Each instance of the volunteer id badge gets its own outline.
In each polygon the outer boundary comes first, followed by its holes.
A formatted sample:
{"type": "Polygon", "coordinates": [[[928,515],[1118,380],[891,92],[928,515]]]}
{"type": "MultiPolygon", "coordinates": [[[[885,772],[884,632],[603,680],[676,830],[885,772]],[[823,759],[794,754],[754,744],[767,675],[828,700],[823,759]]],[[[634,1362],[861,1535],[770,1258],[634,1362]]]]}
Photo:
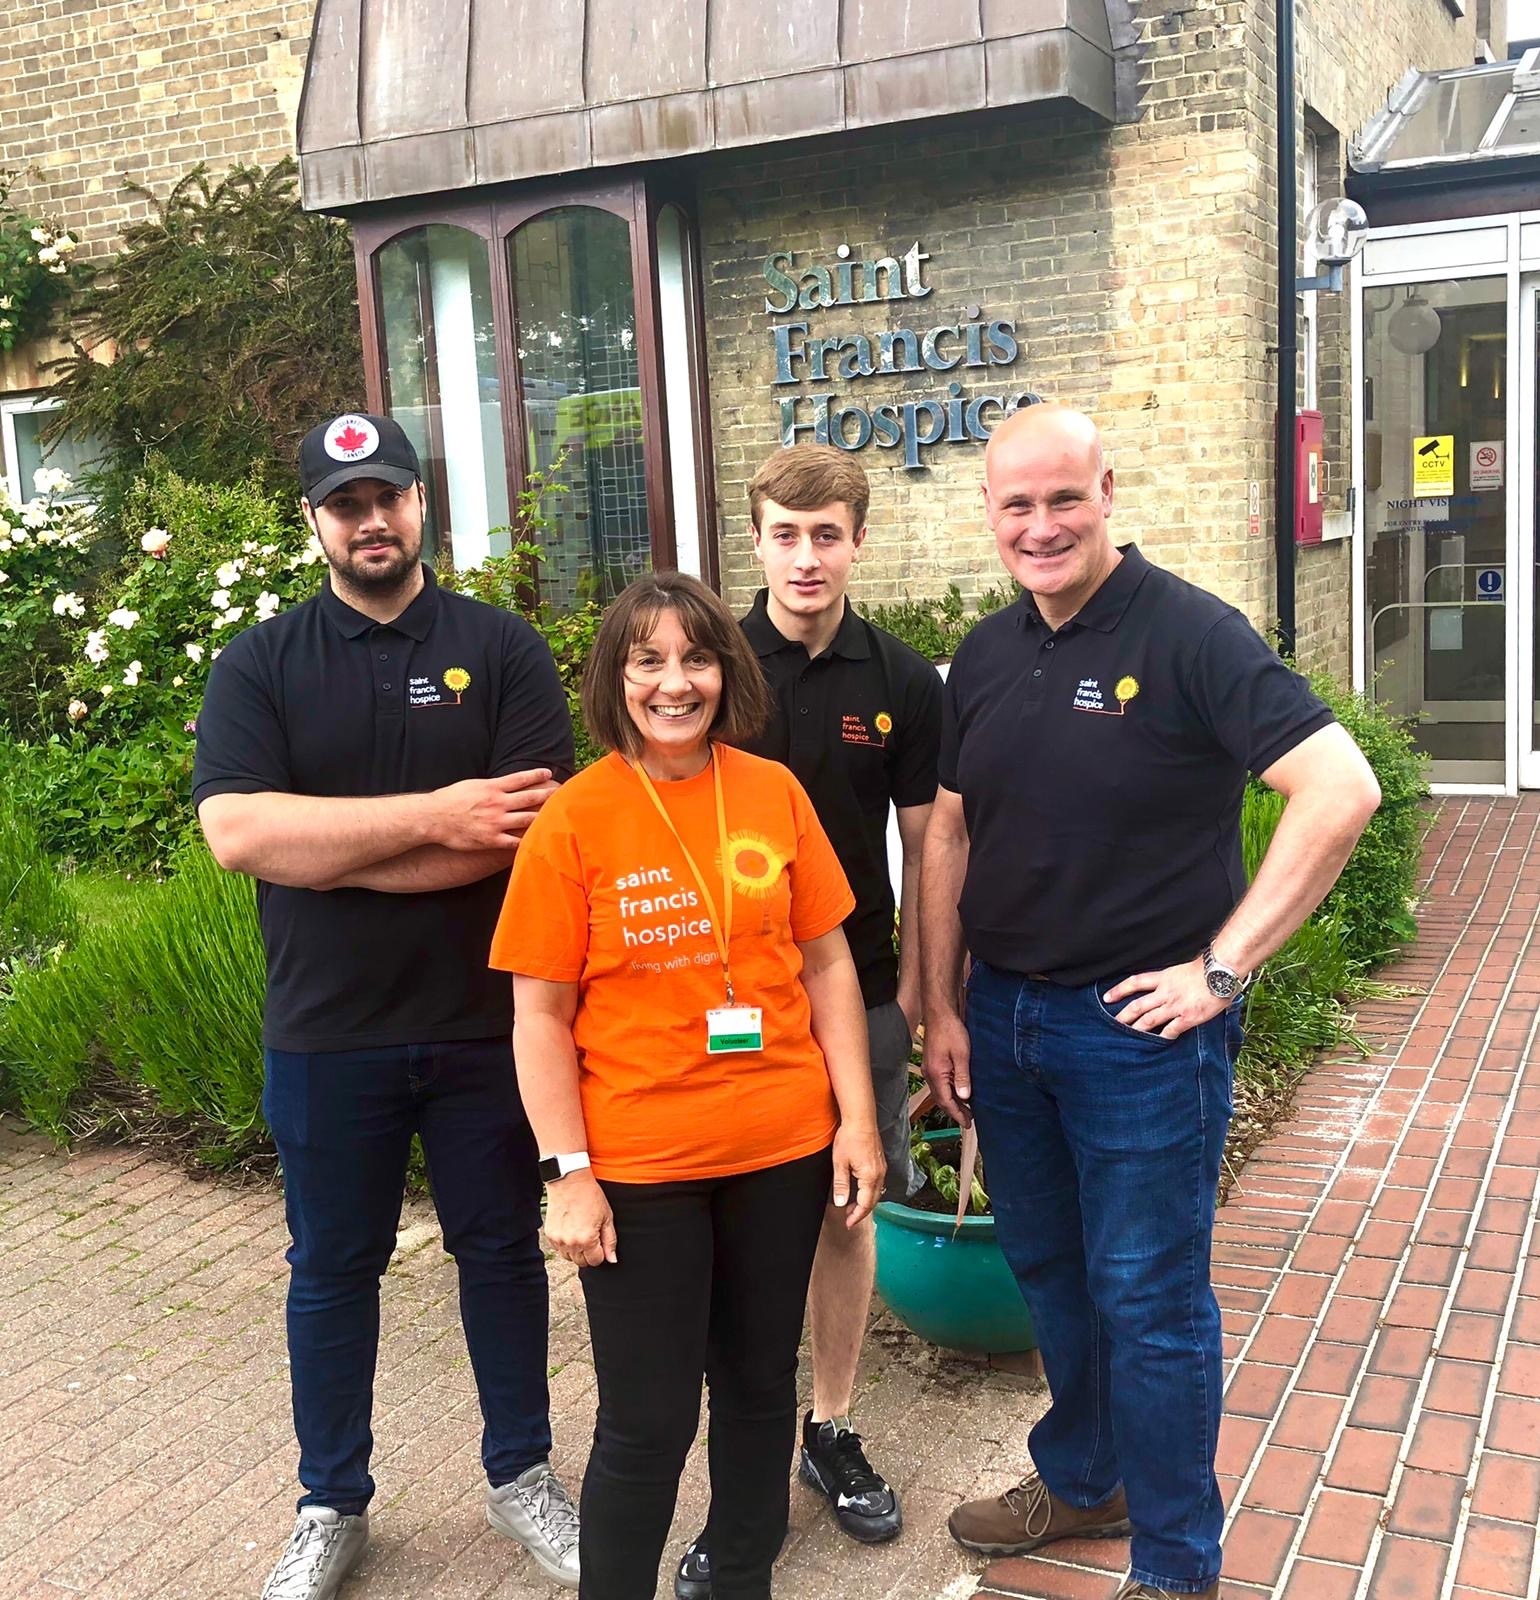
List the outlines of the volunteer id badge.
{"type": "Polygon", "coordinates": [[[707,1044],[708,1054],[740,1052],[755,1052],[763,1049],[762,1008],[741,1006],[726,1006],[709,1010],[706,1014],[708,1039],[707,1044]]]}

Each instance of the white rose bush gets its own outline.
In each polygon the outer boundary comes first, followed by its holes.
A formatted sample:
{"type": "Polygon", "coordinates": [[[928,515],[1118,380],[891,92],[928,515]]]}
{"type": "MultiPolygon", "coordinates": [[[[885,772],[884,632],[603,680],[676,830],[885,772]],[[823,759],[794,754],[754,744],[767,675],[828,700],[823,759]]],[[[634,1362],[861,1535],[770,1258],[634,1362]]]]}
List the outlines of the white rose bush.
{"type": "Polygon", "coordinates": [[[97,527],[63,474],[39,472],[34,499],[19,507],[0,496],[0,568],[9,578],[0,588],[0,711],[14,756],[21,740],[27,765],[22,784],[42,787],[35,799],[52,849],[79,858],[101,854],[139,867],[159,863],[191,827],[187,790],[198,710],[212,660],[240,631],[312,595],[322,580],[324,558],[297,513],[253,485],[219,486],[189,482],[163,469],[150,471],[126,500],[118,528],[97,527]]]}

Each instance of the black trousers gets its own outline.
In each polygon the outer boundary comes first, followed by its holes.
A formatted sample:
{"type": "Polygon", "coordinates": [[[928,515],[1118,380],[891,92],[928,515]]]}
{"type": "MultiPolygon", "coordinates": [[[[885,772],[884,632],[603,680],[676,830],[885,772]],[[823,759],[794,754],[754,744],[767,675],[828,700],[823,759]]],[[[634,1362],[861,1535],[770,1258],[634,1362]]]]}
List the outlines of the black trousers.
{"type": "Polygon", "coordinates": [[[708,1452],[713,1501],[711,1537],[714,1600],[765,1600],[789,1515],[789,1465],[796,1432],[797,1355],[812,1264],[833,1173],[828,1148],[785,1164],[725,1178],[652,1184],[603,1183],[616,1219],[618,1263],[581,1270],[599,1392],[595,1439],[581,1494],[582,1600],[652,1600],[685,1459],[697,1431],[703,1374],[709,1391],[708,1452]]]}

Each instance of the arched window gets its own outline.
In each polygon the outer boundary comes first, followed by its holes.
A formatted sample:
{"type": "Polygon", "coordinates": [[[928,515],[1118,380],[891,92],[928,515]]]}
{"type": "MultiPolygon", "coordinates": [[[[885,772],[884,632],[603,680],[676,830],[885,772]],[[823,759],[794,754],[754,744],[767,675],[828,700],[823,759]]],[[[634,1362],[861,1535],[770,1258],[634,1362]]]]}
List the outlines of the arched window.
{"type": "Polygon", "coordinates": [[[642,570],[676,566],[714,576],[714,519],[705,408],[697,259],[689,216],[638,177],[618,176],[577,188],[530,185],[467,202],[390,209],[355,217],[369,403],[398,417],[422,454],[435,545],[461,569],[507,551],[509,513],[526,489],[540,485],[541,598],[563,610],[591,597],[605,601],[642,570]]]}
{"type": "Polygon", "coordinates": [[[488,249],[484,238],[462,227],[431,223],[398,235],[378,253],[376,270],[382,332],[385,404],[417,446],[429,491],[429,551],[451,548],[457,565],[468,566],[508,550],[509,495],[488,249]]]}
{"type": "Polygon", "coordinates": [[[554,483],[554,491],[545,496],[541,595],[563,610],[588,597],[605,602],[652,564],[644,442],[645,430],[629,228],[619,216],[589,207],[563,207],[528,221],[511,234],[509,252],[528,467],[554,483]]]}

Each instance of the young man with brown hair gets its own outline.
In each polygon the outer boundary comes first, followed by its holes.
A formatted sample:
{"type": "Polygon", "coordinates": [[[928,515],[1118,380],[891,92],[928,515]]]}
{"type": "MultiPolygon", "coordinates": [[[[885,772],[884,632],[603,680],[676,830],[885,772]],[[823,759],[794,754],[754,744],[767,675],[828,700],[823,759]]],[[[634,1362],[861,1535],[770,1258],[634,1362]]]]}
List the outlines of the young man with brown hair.
{"type": "MultiPolygon", "coordinates": [[[[905,1198],[913,1186],[907,1107],[909,1051],[920,1016],[918,877],[921,844],[935,793],[941,719],[941,683],[934,665],[856,613],[845,593],[866,534],[869,487],[865,472],[849,454],[831,446],[804,444],[780,450],[761,466],[749,489],[754,548],[767,580],[742,624],[772,690],[776,708],[764,734],[748,748],[786,764],[806,789],[857,898],[844,927],[862,984],[889,1197],[905,1198]],[[896,808],[903,858],[898,914],[903,938],[894,950],[895,903],[887,857],[889,807],[896,808]]],[[[872,1223],[848,1230],[843,1211],[830,1207],[822,1230],[809,1295],[814,1389],[802,1436],[800,1477],[829,1499],[841,1528],[863,1543],[892,1539],[903,1525],[897,1494],[870,1464],[848,1417],[876,1270],[872,1223]]],[[[709,1600],[711,1523],[681,1560],[674,1588],[679,1600],[709,1600]]],[[[713,1503],[712,1522],[731,1512],[713,1503]]]]}

